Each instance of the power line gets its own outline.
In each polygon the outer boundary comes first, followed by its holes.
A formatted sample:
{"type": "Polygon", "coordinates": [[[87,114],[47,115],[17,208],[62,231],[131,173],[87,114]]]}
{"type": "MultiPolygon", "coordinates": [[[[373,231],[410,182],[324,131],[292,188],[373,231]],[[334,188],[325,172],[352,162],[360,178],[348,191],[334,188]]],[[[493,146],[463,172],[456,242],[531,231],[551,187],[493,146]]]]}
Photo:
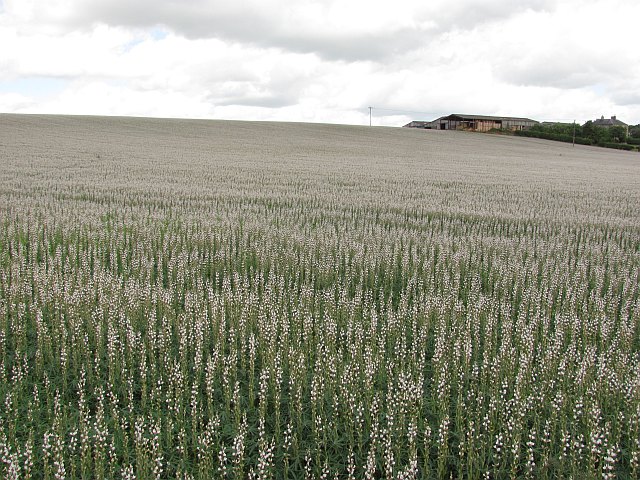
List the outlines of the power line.
{"type": "Polygon", "coordinates": [[[393,109],[377,107],[370,106],[366,108],[370,109],[369,110],[369,126],[373,125],[372,124],[372,114],[374,109],[379,111],[388,112],[394,112],[398,115],[402,115],[409,116],[408,114],[417,114],[432,117],[438,117],[441,115],[431,112],[424,112],[418,111],[397,109],[393,109]]]}

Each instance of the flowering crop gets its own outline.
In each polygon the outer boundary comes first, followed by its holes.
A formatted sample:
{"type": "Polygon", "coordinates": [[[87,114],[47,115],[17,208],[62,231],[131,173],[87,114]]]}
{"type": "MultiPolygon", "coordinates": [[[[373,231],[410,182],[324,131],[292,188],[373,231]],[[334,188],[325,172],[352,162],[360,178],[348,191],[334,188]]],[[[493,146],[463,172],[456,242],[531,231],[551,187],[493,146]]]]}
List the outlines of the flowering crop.
{"type": "Polygon", "coordinates": [[[0,128],[0,476],[7,478],[257,478],[637,478],[640,474],[640,159],[636,154],[469,133],[293,124],[1,115],[0,128]]]}

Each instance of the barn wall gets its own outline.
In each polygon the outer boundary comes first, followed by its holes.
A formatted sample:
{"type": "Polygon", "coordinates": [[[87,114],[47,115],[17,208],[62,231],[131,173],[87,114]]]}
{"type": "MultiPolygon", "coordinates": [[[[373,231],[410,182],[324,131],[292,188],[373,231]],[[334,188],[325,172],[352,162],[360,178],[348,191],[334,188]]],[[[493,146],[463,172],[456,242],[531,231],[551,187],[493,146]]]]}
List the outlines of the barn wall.
{"type": "Polygon", "coordinates": [[[467,120],[462,121],[456,120],[450,120],[440,119],[433,122],[433,128],[440,130],[469,130],[473,131],[486,132],[492,129],[497,129],[522,130],[530,128],[536,124],[531,122],[516,120],[505,120],[500,121],[485,119],[474,119],[471,117],[467,120]]]}

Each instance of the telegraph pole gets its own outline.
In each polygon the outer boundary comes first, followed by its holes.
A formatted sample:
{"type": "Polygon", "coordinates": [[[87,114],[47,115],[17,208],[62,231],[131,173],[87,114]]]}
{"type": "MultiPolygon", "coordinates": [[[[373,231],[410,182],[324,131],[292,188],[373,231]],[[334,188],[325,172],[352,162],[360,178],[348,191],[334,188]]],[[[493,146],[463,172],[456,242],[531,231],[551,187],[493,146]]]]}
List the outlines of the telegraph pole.
{"type": "Polygon", "coordinates": [[[372,126],[372,111],[373,107],[371,106],[367,107],[369,108],[370,125],[368,126],[372,126]]]}
{"type": "Polygon", "coordinates": [[[576,129],[576,122],[574,118],[573,127],[573,138],[572,147],[575,147],[575,143],[576,129]]]}

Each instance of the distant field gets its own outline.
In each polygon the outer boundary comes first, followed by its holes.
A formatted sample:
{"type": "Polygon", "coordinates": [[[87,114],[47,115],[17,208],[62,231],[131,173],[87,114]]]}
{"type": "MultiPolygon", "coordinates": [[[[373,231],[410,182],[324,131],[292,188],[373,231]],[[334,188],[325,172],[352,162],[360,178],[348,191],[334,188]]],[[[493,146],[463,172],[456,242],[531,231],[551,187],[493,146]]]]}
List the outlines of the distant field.
{"type": "Polygon", "coordinates": [[[87,117],[0,115],[0,478],[389,478],[640,478],[640,154],[531,139],[470,133],[306,124],[87,117]]]}

